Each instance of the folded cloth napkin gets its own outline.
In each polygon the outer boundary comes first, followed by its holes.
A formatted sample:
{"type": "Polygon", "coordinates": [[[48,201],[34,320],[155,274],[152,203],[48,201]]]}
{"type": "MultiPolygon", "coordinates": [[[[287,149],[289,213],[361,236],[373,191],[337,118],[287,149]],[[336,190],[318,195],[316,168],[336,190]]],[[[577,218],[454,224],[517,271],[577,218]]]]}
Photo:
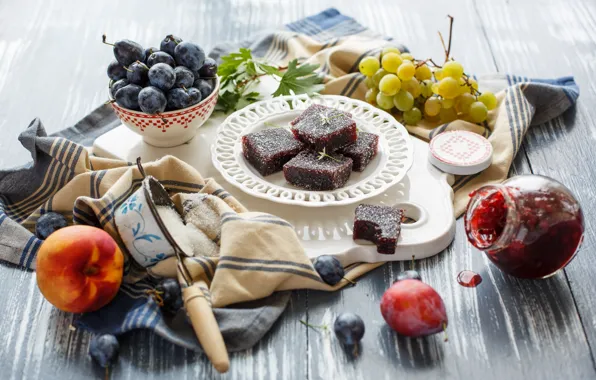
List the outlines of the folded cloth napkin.
{"type": "MultiPolygon", "coordinates": [[[[455,215],[459,216],[464,212],[470,192],[484,185],[500,182],[506,179],[512,162],[520,147],[524,136],[530,126],[541,124],[559,116],[576,102],[579,90],[572,77],[549,80],[536,80],[523,77],[498,74],[476,77],[481,91],[488,90],[496,92],[499,107],[489,112],[488,120],[481,126],[461,120],[443,124],[422,121],[416,126],[405,125],[410,133],[427,141],[437,134],[449,130],[469,130],[489,138],[494,150],[492,165],[481,173],[468,176],[457,176],[453,185],[455,215]]],[[[227,43],[217,46],[210,55],[216,59],[241,47],[250,48],[254,54],[284,67],[290,60],[297,59],[302,62],[319,64],[325,85],[323,93],[341,95],[363,100],[366,92],[365,77],[358,72],[359,61],[370,54],[378,56],[383,47],[396,46],[405,51],[409,50],[366,28],[334,9],[328,9],[318,14],[287,25],[287,31],[264,32],[252,38],[235,44],[227,43]]]]}

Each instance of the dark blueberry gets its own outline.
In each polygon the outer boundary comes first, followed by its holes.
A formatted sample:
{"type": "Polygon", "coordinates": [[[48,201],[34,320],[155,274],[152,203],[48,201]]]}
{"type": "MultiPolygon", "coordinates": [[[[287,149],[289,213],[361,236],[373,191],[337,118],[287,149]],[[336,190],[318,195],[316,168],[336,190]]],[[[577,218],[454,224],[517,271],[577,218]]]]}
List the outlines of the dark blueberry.
{"type": "Polygon", "coordinates": [[[167,35],[161,42],[160,46],[160,50],[165,52],[172,56],[174,56],[175,48],[178,44],[182,42],[182,39],[173,35],[167,35]]]}
{"type": "Polygon", "coordinates": [[[150,68],[148,75],[150,84],[164,91],[168,91],[170,89],[174,86],[176,77],[174,71],[172,67],[164,63],[158,63],[150,68]]]}
{"type": "Polygon", "coordinates": [[[111,87],[110,88],[110,93],[112,97],[113,98],[114,98],[117,91],[130,83],[128,81],[127,79],[122,79],[113,83],[111,87]]]}
{"type": "Polygon", "coordinates": [[[107,72],[108,76],[111,80],[116,81],[120,80],[121,79],[126,78],[127,72],[123,65],[122,65],[117,61],[113,61],[108,65],[107,72]]]}
{"type": "Polygon", "coordinates": [[[203,66],[205,59],[205,53],[202,48],[195,44],[190,42],[180,42],[175,48],[174,57],[178,65],[185,66],[194,72],[199,70],[203,66]]]}
{"type": "Polygon", "coordinates": [[[66,219],[63,215],[54,212],[50,212],[41,216],[37,221],[35,230],[37,238],[44,240],[50,235],[54,232],[62,228],[67,227],[68,223],[66,219]]]}
{"type": "Polygon", "coordinates": [[[134,110],[140,110],[138,99],[139,94],[143,87],[134,84],[130,84],[125,86],[118,90],[115,94],[115,99],[118,104],[123,107],[127,109],[134,110]]]}
{"type": "Polygon", "coordinates": [[[176,110],[185,108],[191,105],[191,101],[190,96],[188,91],[182,88],[172,88],[167,94],[167,110],[176,110]]]}
{"type": "Polygon", "coordinates": [[[206,99],[211,93],[213,90],[212,80],[208,79],[199,78],[193,83],[193,87],[197,88],[201,93],[202,99],[206,99]]]}
{"type": "Polygon", "coordinates": [[[182,87],[189,88],[193,86],[194,80],[194,76],[191,70],[183,66],[179,66],[174,69],[176,78],[175,87],[182,87]]]}
{"type": "Polygon", "coordinates": [[[314,263],[314,267],[325,283],[333,286],[340,282],[344,275],[344,269],[338,259],[333,256],[327,255],[322,255],[316,258],[314,263]]]}
{"type": "Polygon", "coordinates": [[[364,321],[358,315],[347,312],[339,315],[334,322],[334,331],[338,339],[342,344],[350,346],[357,344],[363,338],[365,331],[364,321]]]}
{"type": "Polygon", "coordinates": [[[146,48],[144,52],[144,57],[143,62],[148,63],[148,58],[154,53],[155,53],[159,51],[159,49],[154,47],[149,47],[151,48],[146,48]]]}
{"type": "Polygon", "coordinates": [[[108,334],[96,335],[91,339],[89,347],[89,354],[98,365],[104,368],[112,366],[115,364],[119,354],[119,344],[117,339],[114,335],[108,334]]]}
{"type": "Polygon", "coordinates": [[[159,63],[163,63],[167,64],[173,68],[177,66],[173,57],[167,53],[161,51],[157,51],[149,56],[147,63],[149,67],[151,67],[156,64],[159,63]]]}
{"type": "Polygon", "coordinates": [[[414,270],[408,270],[398,274],[397,279],[395,282],[407,279],[410,279],[421,280],[421,276],[420,276],[419,272],[418,272],[414,270]]]}
{"type": "Polygon", "coordinates": [[[199,103],[202,99],[202,95],[200,91],[200,90],[197,89],[192,87],[188,89],[188,91],[190,99],[190,105],[193,105],[199,103]]]}
{"type": "Polygon", "coordinates": [[[175,314],[183,305],[181,290],[180,286],[177,280],[170,278],[162,281],[156,286],[156,291],[158,291],[163,300],[163,304],[162,308],[168,313],[175,314]]]}
{"type": "Polygon", "coordinates": [[[218,67],[216,62],[213,58],[207,57],[204,62],[203,66],[199,69],[199,73],[200,77],[205,78],[212,78],[216,76],[218,67]]]}
{"type": "Polygon", "coordinates": [[[147,84],[149,67],[144,63],[137,61],[128,66],[127,71],[127,78],[130,83],[139,85],[144,86],[147,84]]]}
{"type": "Polygon", "coordinates": [[[140,107],[143,112],[150,114],[156,114],[164,111],[167,104],[167,100],[165,94],[161,90],[156,87],[149,86],[142,89],[139,94],[138,98],[138,102],[140,107]]]}
{"type": "Polygon", "coordinates": [[[117,41],[113,46],[114,55],[117,61],[123,65],[128,66],[137,61],[142,61],[144,58],[144,50],[141,45],[135,42],[126,39],[117,41]]]}

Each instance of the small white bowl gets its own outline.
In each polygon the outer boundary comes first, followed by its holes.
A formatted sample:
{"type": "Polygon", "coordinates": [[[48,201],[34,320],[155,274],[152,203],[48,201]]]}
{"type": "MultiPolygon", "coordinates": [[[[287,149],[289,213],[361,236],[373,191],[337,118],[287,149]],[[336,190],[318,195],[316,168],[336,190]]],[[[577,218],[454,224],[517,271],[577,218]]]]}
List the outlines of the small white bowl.
{"type": "Polygon", "coordinates": [[[190,140],[195,136],[197,131],[211,115],[217,102],[220,82],[216,77],[215,85],[212,92],[207,98],[196,104],[186,108],[178,110],[160,113],[159,115],[152,115],[139,111],[130,110],[122,107],[115,102],[111,103],[116,114],[124,125],[134,132],[142,136],[144,141],[149,144],[158,147],[172,147],[180,145],[190,140]]]}

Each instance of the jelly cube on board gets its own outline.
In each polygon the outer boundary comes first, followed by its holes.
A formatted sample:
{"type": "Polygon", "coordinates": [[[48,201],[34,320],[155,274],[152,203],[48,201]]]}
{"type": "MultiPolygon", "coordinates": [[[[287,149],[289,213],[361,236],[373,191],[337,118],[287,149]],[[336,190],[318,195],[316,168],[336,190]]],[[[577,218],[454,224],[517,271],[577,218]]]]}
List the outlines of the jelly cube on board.
{"type": "Polygon", "coordinates": [[[375,134],[366,132],[359,132],[356,142],[341,149],[337,152],[345,156],[350,157],[353,161],[353,171],[357,171],[359,172],[363,171],[370,162],[376,155],[378,151],[378,144],[379,136],[375,134]]]}
{"type": "Polygon", "coordinates": [[[284,164],[294,157],[304,149],[304,144],[294,138],[293,134],[287,130],[282,128],[272,128],[248,134],[242,137],[242,142],[243,154],[246,159],[262,176],[266,176],[282,170],[284,164]]]}
{"type": "Polygon", "coordinates": [[[313,105],[308,108],[299,116],[291,122],[291,129],[297,139],[308,145],[310,149],[318,152],[324,150],[328,153],[333,152],[350,144],[356,141],[357,137],[357,130],[355,121],[351,119],[351,114],[336,109],[318,105],[313,105]]]}
{"type": "Polygon", "coordinates": [[[320,159],[317,152],[307,150],[302,152],[288,162],[283,167],[284,176],[286,180],[293,185],[302,188],[312,190],[333,190],[341,187],[345,185],[349,178],[352,170],[352,161],[350,158],[335,154],[330,157],[324,157],[320,159]]]}
{"type": "Polygon", "coordinates": [[[387,206],[361,204],[356,207],[353,234],[353,240],[360,239],[374,242],[377,247],[377,252],[383,254],[394,254],[399,236],[401,231],[401,222],[403,215],[403,210],[395,207],[387,206]]]}

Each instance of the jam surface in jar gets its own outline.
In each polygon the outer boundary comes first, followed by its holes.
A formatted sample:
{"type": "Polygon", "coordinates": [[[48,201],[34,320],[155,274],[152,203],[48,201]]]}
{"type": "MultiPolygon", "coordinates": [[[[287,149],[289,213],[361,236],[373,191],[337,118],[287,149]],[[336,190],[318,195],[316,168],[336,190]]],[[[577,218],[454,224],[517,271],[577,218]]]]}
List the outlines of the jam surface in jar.
{"type": "Polygon", "coordinates": [[[549,178],[538,176],[520,176],[512,178],[501,185],[486,186],[472,193],[465,216],[465,226],[468,239],[475,247],[484,251],[492,262],[503,271],[517,277],[526,278],[541,278],[550,276],[566,265],[574,256],[582,240],[584,229],[583,215],[580,206],[571,193],[561,184],[549,178]]]}

